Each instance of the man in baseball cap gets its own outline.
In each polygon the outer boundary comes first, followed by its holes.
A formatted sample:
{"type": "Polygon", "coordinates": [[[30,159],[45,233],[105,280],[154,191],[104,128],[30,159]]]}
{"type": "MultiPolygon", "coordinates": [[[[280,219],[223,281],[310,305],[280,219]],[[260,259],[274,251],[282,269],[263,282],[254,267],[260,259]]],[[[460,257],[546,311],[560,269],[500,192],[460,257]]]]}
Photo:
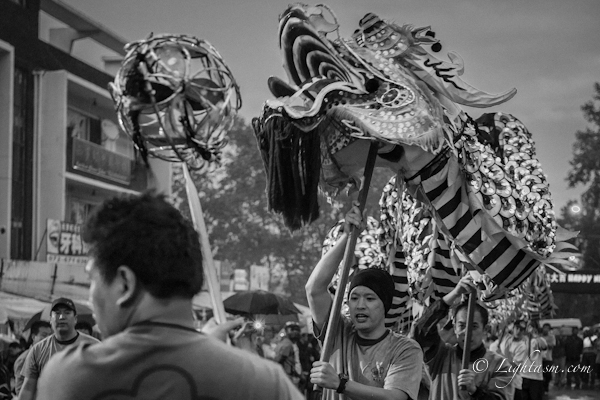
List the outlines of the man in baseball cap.
{"type": "Polygon", "coordinates": [[[287,321],[284,326],[286,330],[289,328],[297,328],[298,332],[300,330],[300,326],[298,322],[294,321],[287,321]]]}
{"type": "Polygon", "coordinates": [[[77,312],[76,307],[73,301],[70,299],[63,297],[55,299],[52,303],[51,310],[52,311],[54,311],[58,306],[62,305],[73,311],[73,312],[76,316],[77,312]]]}
{"type": "Polygon", "coordinates": [[[275,348],[275,361],[282,365],[284,370],[294,384],[299,385],[302,371],[300,360],[298,343],[300,338],[300,327],[297,321],[289,321],[284,325],[285,335],[275,348]]]}
{"type": "Polygon", "coordinates": [[[34,345],[29,352],[22,369],[21,374],[25,377],[19,399],[24,400],[35,399],[38,379],[42,370],[48,361],[53,355],[74,344],[83,343],[95,343],[99,341],[91,336],[77,332],[75,328],[77,321],[77,311],[74,302],[68,298],[61,297],[54,300],[51,305],[50,322],[53,330],[53,334],[45,339],[34,345]]]}

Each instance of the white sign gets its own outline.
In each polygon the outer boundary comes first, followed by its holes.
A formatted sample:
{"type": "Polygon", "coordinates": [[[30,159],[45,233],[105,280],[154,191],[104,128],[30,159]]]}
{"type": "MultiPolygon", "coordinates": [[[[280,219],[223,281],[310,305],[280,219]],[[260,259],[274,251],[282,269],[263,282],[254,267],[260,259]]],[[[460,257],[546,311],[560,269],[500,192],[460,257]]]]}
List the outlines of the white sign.
{"type": "Polygon", "coordinates": [[[233,288],[232,286],[233,291],[244,291],[248,290],[249,285],[248,278],[247,280],[248,275],[247,271],[243,269],[235,269],[234,271],[233,288]]]}
{"type": "Polygon", "coordinates": [[[270,276],[268,267],[254,265],[250,267],[250,290],[262,290],[269,291],[269,284],[270,276]]]}

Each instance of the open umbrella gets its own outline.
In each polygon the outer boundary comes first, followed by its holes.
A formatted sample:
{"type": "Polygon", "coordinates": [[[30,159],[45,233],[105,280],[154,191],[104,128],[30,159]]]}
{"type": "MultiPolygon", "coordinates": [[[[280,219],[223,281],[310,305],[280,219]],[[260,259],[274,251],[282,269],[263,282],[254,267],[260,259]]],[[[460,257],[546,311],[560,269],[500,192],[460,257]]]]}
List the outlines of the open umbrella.
{"type": "MultiPolygon", "coordinates": [[[[95,320],[93,317],[93,312],[91,308],[86,304],[79,301],[73,301],[77,310],[77,322],[86,322],[93,326],[96,324],[95,320]]],[[[51,305],[50,303],[41,310],[33,315],[28,321],[25,326],[23,330],[26,331],[30,329],[32,324],[36,321],[41,320],[50,321],[51,305]]]]}
{"type": "Polygon", "coordinates": [[[295,306],[292,301],[280,295],[262,290],[252,290],[248,291],[239,292],[226,299],[223,303],[226,311],[232,314],[278,314],[285,315],[302,313],[295,306]]]}

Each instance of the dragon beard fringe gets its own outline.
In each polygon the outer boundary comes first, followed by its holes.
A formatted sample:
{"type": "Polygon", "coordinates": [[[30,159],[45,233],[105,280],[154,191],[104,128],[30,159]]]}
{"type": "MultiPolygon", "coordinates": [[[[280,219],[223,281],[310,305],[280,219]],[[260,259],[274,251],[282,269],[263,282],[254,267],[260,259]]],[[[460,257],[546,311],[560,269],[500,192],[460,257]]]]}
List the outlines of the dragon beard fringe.
{"type": "Polygon", "coordinates": [[[261,154],[267,177],[268,208],[283,215],[286,225],[293,231],[299,229],[317,219],[319,215],[318,195],[319,191],[318,187],[321,167],[320,152],[320,133],[318,128],[308,132],[303,131],[281,116],[272,116],[262,123],[256,118],[252,121],[255,134],[261,154]]]}

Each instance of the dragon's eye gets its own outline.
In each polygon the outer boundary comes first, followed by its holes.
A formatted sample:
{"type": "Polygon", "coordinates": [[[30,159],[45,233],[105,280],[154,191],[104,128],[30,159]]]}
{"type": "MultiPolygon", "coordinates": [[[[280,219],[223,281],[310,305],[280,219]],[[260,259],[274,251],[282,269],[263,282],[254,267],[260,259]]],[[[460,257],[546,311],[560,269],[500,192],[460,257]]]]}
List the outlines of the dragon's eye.
{"type": "Polygon", "coordinates": [[[380,83],[378,80],[374,79],[369,79],[365,84],[365,88],[369,93],[373,93],[377,91],[380,85],[380,83]]]}

